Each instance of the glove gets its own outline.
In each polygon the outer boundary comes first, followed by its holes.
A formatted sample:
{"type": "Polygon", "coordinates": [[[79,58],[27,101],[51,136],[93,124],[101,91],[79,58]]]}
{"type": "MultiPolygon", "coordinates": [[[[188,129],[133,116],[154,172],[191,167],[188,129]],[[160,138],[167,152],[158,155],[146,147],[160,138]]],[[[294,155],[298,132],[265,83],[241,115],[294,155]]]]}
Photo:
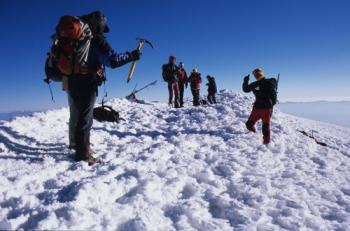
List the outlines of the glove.
{"type": "Polygon", "coordinates": [[[135,61],[139,60],[141,55],[142,55],[141,51],[136,49],[136,50],[133,51],[128,53],[131,61],[135,61]]]}
{"type": "Polygon", "coordinates": [[[248,75],[244,77],[244,82],[249,82],[249,79],[250,75],[248,73],[248,75]]]}

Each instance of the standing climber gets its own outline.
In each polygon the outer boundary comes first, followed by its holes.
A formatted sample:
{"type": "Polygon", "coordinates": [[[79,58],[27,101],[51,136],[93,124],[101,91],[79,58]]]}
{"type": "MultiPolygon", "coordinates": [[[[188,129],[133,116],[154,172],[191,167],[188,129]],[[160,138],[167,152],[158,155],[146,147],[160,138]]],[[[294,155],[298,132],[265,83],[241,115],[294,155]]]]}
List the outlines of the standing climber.
{"type": "Polygon", "coordinates": [[[261,119],[263,123],[262,127],[263,139],[263,144],[268,144],[271,140],[271,119],[273,111],[273,107],[277,101],[277,84],[276,79],[272,78],[270,79],[266,79],[263,70],[259,68],[257,68],[252,72],[256,80],[255,82],[249,84],[249,75],[245,76],[242,88],[243,88],[243,91],[247,93],[253,91],[256,99],[254,103],[252,112],[247,122],[246,121],[246,126],[249,131],[256,132],[255,125],[257,121],[261,119]]]}
{"type": "Polygon", "coordinates": [[[105,80],[104,72],[105,66],[112,68],[116,68],[133,61],[140,59],[141,54],[139,50],[135,50],[131,52],[117,53],[111,48],[103,34],[109,32],[109,28],[106,23],[106,18],[100,11],[96,11],[80,17],[68,16],[62,16],[56,28],[56,33],[53,37],[54,41],[45,67],[46,73],[62,75],[62,82],[69,95],[69,102],[71,117],[74,121],[70,125],[70,134],[74,133],[75,151],[75,161],[85,161],[90,165],[101,162],[92,156],[92,152],[90,149],[90,132],[93,121],[93,110],[96,98],[98,86],[105,80]]]}
{"type": "Polygon", "coordinates": [[[176,108],[180,108],[179,95],[179,91],[178,78],[179,68],[176,64],[176,58],[175,56],[171,56],[170,55],[168,64],[164,64],[162,67],[162,72],[163,80],[167,82],[168,86],[169,97],[168,104],[176,108]],[[174,94],[175,96],[174,102],[173,103],[173,98],[174,94]]]}
{"type": "Polygon", "coordinates": [[[212,104],[216,104],[216,98],[217,88],[215,80],[215,78],[209,75],[207,75],[207,77],[208,83],[206,84],[208,87],[208,94],[207,98],[209,103],[212,104]]]}
{"type": "Polygon", "coordinates": [[[191,90],[193,97],[193,106],[199,106],[200,104],[200,89],[202,80],[201,79],[201,75],[198,70],[199,69],[194,68],[189,78],[188,77],[188,81],[190,84],[191,90]]]}
{"type": "Polygon", "coordinates": [[[183,107],[184,103],[184,92],[185,86],[187,89],[188,84],[187,79],[188,81],[188,77],[185,69],[184,66],[183,62],[180,62],[179,65],[178,79],[179,91],[180,94],[179,99],[180,103],[180,107],[183,107]]]}

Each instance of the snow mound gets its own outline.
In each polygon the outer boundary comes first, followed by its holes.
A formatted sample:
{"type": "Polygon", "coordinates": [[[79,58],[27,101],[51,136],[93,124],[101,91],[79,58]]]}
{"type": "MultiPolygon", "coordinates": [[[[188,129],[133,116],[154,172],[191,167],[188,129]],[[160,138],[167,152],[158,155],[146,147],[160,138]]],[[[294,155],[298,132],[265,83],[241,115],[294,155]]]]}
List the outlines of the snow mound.
{"type": "Polygon", "coordinates": [[[67,149],[68,108],[37,113],[29,117],[18,117],[11,121],[0,121],[0,229],[111,230],[302,230],[347,230],[350,226],[350,131],[343,128],[290,116],[275,110],[273,118],[273,139],[269,146],[262,145],[261,127],[258,123],[258,134],[247,133],[244,124],[251,110],[252,99],[233,92],[223,91],[218,96],[219,105],[203,107],[193,107],[189,105],[179,110],[169,108],[166,104],[145,102],[141,104],[133,103],[123,99],[117,99],[107,102],[127,120],[119,124],[94,122],[91,136],[92,148],[105,164],[89,167],[84,163],[75,163],[71,158],[72,153],[67,149]],[[314,140],[301,134],[298,130],[306,131],[330,147],[325,147],[317,144],[314,140]]]}

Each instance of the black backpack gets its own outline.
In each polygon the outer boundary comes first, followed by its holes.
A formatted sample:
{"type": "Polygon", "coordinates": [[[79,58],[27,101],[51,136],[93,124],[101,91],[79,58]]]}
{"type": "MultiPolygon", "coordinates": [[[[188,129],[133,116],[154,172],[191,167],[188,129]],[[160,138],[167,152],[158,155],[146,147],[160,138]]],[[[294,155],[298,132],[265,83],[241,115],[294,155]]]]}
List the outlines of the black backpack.
{"type": "Polygon", "coordinates": [[[118,123],[121,121],[125,121],[125,119],[121,118],[119,114],[119,112],[115,111],[112,107],[104,105],[104,102],[102,102],[102,106],[100,106],[96,108],[94,108],[93,113],[93,118],[98,121],[101,122],[114,122],[118,123]]]}
{"type": "Polygon", "coordinates": [[[266,80],[270,83],[270,88],[269,97],[271,101],[272,105],[276,105],[276,104],[278,101],[277,96],[278,84],[278,80],[275,78],[271,78],[266,80]]]}
{"type": "Polygon", "coordinates": [[[164,64],[162,67],[162,76],[164,81],[166,82],[170,81],[174,82],[172,81],[176,81],[178,80],[178,76],[177,78],[179,68],[175,65],[175,70],[171,69],[171,68],[170,64],[164,64]]]}
{"type": "Polygon", "coordinates": [[[85,15],[79,16],[79,18],[83,21],[88,24],[93,34],[93,35],[107,33],[109,32],[109,28],[106,21],[106,18],[101,11],[95,11],[85,15]]]}
{"type": "Polygon", "coordinates": [[[166,64],[165,64],[163,65],[162,66],[162,76],[164,81],[167,82],[169,81],[168,76],[166,73],[166,64]]]}

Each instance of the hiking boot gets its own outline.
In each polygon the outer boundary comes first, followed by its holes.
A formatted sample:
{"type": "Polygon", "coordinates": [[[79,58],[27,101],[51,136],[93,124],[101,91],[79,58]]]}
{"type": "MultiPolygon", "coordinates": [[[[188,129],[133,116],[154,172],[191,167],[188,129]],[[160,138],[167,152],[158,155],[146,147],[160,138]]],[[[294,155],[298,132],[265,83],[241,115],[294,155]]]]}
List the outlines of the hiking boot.
{"type": "Polygon", "coordinates": [[[88,157],[75,156],[75,161],[82,161],[87,162],[89,166],[93,166],[91,165],[98,163],[102,163],[100,159],[93,157],[92,154],[94,152],[90,151],[90,153],[88,157]]]}
{"type": "Polygon", "coordinates": [[[89,166],[91,166],[95,164],[100,164],[102,163],[101,160],[92,156],[89,156],[88,158],[84,160],[84,161],[88,163],[89,166]]]}
{"type": "Polygon", "coordinates": [[[76,149],[76,145],[71,144],[67,147],[69,148],[67,149],[74,150],[76,149]]]}
{"type": "Polygon", "coordinates": [[[256,129],[253,122],[250,120],[248,120],[245,125],[246,125],[246,128],[250,131],[256,133],[256,129]]]}
{"type": "Polygon", "coordinates": [[[75,157],[75,161],[80,162],[78,161],[83,161],[88,163],[89,166],[93,166],[91,165],[98,163],[102,163],[100,159],[99,161],[99,159],[92,156],[90,156],[86,158],[75,157]]]}

